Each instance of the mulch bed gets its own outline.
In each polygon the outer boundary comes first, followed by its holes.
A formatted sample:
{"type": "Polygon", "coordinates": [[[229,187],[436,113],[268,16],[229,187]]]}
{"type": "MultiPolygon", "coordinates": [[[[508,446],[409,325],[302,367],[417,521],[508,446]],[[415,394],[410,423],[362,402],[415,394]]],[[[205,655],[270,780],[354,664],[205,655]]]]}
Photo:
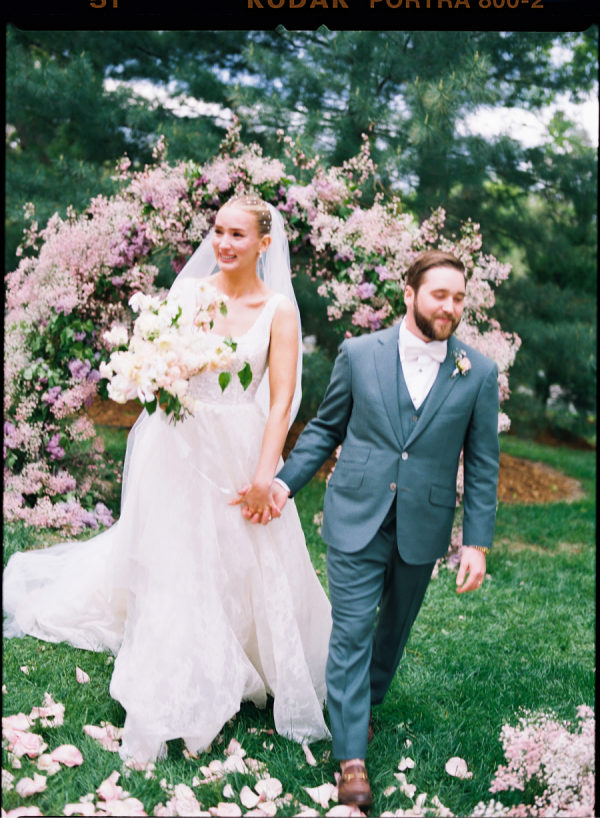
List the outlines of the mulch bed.
{"type": "MultiPolygon", "coordinates": [[[[498,497],[501,502],[509,504],[538,504],[559,501],[570,501],[583,497],[584,493],[579,482],[542,463],[527,461],[501,452],[498,491],[498,497]]],[[[140,413],[140,407],[134,400],[123,405],[96,398],[87,413],[95,424],[115,427],[130,428],[140,413]]],[[[284,448],[284,458],[293,446],[303,427],[302,423],[293,423],[284,448]]],[[[334,459],[330,458],[318,473],[325,477],[334,465],[334,459]]]]}

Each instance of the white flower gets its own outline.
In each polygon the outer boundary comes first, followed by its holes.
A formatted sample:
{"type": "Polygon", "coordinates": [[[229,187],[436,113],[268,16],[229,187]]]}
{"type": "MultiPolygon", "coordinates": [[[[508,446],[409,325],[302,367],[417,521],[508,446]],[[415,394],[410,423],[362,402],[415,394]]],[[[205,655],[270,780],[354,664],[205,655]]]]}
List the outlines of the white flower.
{"type": "Polygon", "coordinates": [[[127,329],[124,325],[116,324],[111,327],[111,329],[104,332],[102,338],[110,345],[114,347],[126,345],[128,341],[128,334],[127,329]]]}

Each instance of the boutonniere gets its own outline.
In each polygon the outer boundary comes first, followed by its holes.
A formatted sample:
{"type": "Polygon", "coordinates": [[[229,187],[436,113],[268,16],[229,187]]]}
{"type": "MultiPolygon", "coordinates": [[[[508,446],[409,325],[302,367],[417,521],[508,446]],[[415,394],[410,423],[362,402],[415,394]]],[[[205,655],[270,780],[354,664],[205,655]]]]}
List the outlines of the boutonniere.
{"type": "Polygon", "coordinates": [[[455,368],[450,376],[453,378],[459,375],[466,376],[471,368],[471,363],[463,348],[459,351],[454,353],[455,363],[455,368]]]}

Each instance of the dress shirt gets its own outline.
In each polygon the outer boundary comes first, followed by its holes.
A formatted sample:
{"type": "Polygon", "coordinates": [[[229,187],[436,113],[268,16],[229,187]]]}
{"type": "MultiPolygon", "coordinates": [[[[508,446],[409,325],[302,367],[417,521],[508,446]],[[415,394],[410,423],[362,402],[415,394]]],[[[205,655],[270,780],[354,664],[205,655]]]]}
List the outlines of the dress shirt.
{"type": "Polygon", "coordinates": [[[440,363],[444,361],[447,353],[447,341],[433,341],[425,342],[410,331],[403,320],[400,326],[398,344],[403,373],[408,390],[414,406],[417,410],[426,398],[438,374],[440,363]]]}

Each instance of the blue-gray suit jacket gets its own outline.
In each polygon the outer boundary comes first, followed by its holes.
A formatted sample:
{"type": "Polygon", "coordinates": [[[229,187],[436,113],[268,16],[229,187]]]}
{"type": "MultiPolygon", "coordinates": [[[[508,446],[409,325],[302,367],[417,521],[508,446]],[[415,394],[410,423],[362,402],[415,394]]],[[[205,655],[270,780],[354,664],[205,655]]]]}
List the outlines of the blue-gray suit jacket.
{"type": "Polygon", "coordinates": [[[316,417],[308,423],[277,476],[287,483],[293,495],[303,487],[341,443],[343,448],[325,494],[322,537],[329,546],[350,553],[360,550],[373,538],[397,496],[397,543],[400,555],[408,564],[425,564],[443,556],[448,549],[456,504],[456,481],[460,453],[464,448],[464,497],[463,544],[492,546],[495,521],[499,459],[497,367],[490,359],[451,336],[446,355],[419,419],[405,439],[400,419],[398,373],[398,324],[391,328],[342,342],[328,387],[316,417]],[[456,353],[464,349],[472,365],[467,374],[453,376],[456,353]]]}

